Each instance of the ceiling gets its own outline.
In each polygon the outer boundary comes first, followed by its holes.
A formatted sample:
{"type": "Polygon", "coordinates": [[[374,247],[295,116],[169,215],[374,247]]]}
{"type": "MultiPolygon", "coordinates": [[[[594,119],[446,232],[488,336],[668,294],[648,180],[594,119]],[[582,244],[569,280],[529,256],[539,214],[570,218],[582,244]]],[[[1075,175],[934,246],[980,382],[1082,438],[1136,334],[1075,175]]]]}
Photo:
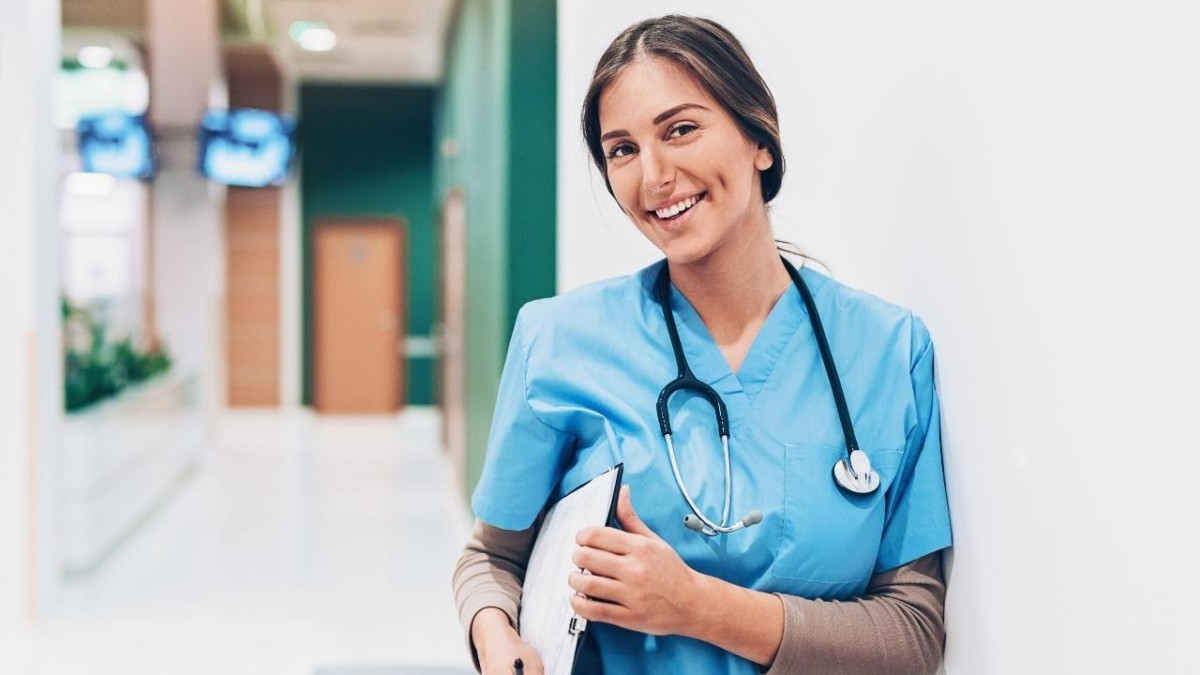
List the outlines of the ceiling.
{"type": "Polygon", "coordinates": [[[453,10],[454,0],[265,0],[267,22],[273,27],[282,52],[296,74],[303,80],[378,80],[433,83],[441,79],[444,45],[453,10]],[[288,27],[295,21],[321,21],[337,35],[338,45],[330,52],[306,52],[286,36],[288,27]]]}
{"type": "MultiPolygon", "coordinates": [[[[324,82],[372,82],[421,84],[436,83],[442,79],[445,42],[458,0],[221,0],[222,27],[226,44],[240,46],[257,44],[267,48],[280,61],[279,68],[303,81],[324,82]],[[288,37],[288,29],[295,21],[319,21],[327,25],[337,36],[337,46],[329,52],[306,52],[288,37]]],[[[62,0],[63,25],[105,28],[117,31],[137,42],[143,41],[147,0],[62,0]]]]}

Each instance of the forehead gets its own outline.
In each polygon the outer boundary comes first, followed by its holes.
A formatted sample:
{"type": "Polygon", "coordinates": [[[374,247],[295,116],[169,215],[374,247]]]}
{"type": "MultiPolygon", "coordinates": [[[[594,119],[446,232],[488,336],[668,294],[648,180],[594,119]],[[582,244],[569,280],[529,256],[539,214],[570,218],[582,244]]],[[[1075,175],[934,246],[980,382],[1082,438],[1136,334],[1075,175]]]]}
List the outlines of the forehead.
{"type": "Polygon", "coordinates": [[[685,103],[698,103],[716,112],[724,110],[705,90],[690,73],[669,60],[658,57],[636,60],[624,67],[620,73],[601,94],[598,107],[600,127],[602,132],[617,128],[630,129],[635,126],[652,124],[653,118],[663,111],[685,103]]]}

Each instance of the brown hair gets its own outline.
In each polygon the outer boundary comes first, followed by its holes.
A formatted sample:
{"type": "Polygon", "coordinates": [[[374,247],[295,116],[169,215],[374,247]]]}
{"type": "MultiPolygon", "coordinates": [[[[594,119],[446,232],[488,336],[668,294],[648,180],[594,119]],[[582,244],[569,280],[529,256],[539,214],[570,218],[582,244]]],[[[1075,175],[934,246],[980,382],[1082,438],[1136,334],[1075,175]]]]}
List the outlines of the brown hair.
{"type": "Polygon", "coordinates": [[[613,191],[607,175],[605,154],[600,140],[599,101],[604,90],[628,64],[651,56],[668,59],[692,75],[700,86],[731,115],[746,137],[765,146],[773,158],[772,167],[759,172],[764,202],[770,202],[779,192],[785,167],[782,151],[777,110],[773,96],[737,38],[725,28],[712,20],[678,15],[669,15],[636,23],[615,38],[598,62],[582,107],[582,132],[592,158],[604,178],[611,195],[613,191]]]}

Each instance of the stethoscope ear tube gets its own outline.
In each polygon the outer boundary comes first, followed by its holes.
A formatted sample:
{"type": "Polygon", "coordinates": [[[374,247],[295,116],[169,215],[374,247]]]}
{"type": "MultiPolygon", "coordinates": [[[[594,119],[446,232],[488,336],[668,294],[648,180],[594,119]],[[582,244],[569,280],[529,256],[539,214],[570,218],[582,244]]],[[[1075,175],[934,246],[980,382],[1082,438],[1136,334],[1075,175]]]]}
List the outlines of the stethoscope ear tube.
{"type": "Polygon", "coordinates": [[[684,517],[684,526],[688,529],[707,536],[714,536],[718,534],[726,534],[762,523],[762,512],[754,509],[732,526],[724,527],[702,520],[703,516],[696,514],[689,514],[684,517]]]}

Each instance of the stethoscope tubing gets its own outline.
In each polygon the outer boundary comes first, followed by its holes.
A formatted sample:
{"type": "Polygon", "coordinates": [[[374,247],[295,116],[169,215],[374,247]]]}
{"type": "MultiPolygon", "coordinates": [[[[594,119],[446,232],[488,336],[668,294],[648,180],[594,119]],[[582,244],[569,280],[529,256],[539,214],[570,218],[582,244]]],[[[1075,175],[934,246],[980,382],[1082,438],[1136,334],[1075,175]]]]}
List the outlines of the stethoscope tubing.
{"type": "MultiPolygon", "coordinates": [[[[723,453],[725,461],[725,497],[721,522],[717,524],[707,518],[695,503],[687,490],[680,490],[692,511],[708,528],[716,532],[728,533],[740,529],[740,525],[731,527],[727,525],[731,506],[731,466],[728,437],[722,436],[723,453]]],[[[667,443],[669,456],[673,473],[678,485],[683,485],[683,479],[678,465],[671,435],[669,434],[664,437],[667,443]]]]}
{"type": "MultiPolygon", "coordinates": [[[[786,258],[780,257],[788,273],[799,292],[808,313],[834,399],[847,448],[847,456],[859,449],[847,403],[833,356],[813,296],[797,270],[786,258]]],[[[852,474],[854,469],[850,467],[852,474]]]]}

